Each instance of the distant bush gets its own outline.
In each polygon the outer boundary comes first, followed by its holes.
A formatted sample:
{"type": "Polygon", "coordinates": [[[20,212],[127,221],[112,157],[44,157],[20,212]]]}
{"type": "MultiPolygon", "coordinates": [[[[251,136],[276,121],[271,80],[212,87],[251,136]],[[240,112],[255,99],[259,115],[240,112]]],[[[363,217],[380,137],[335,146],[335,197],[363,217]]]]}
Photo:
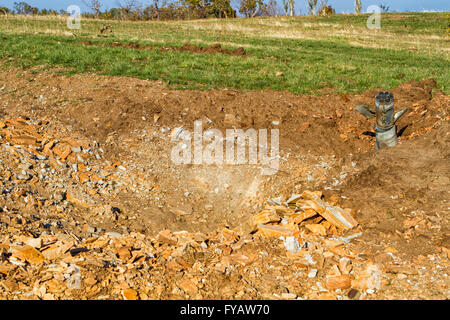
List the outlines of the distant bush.
{"type": "Polygon", "coordinates": [[[0,7],[0,14],[6,15],[6,14],[10,13],[10,10],[6,7],[0,7]]]}
{"type": "MultiPolygon", "coordinates": [[[[112,8],[103,12],[99,12],[99,19],[105,19],[128,20],[140,21],[157,20],[181,20],[210,18],[232,18],[236,17],[236,11],[231,7],[230,0],[182,0],[176,3],[167,4],[165,1],[161,6],[158,5],[158,1],[154,1],[154,4],[143,7],[141,6],[133,8],[129,8],[125,7],[121,8],[112,8]]],[[[96,18],[96,13],[83,13],[83,17],[92,18],[96,18]]]]}
{"type": "Polygon", "coordinates": [[[360,0],[355,0],[355,12],[356,14],[360,14],[362,10],[362,1],[360,0]]]}
{"type": "Polygon", "coordinates": [[[33,7],[27,3],[25,2],[14,2],[14,13],[18,14],[27,15],[35,15],[39,13],[39,9],[37,7],[33,7]]]}
{"type": "Polygon", "coordinates": [[[332,6],[324,6],[319,9],[318,14],[321,16],[331,16],[329,15],[335,14],[335,9],[332,8],[332,6]]]}

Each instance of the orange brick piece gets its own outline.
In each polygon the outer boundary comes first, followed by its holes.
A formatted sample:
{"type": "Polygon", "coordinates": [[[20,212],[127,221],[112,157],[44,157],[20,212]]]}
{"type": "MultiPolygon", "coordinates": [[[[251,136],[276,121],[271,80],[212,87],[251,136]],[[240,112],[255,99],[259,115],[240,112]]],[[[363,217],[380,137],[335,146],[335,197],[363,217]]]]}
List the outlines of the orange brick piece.
{"type": "Polygon", "coordinates": [[[326,284],[326,288],[329,290],[346,289],[350,288],[351,284],[351,277],[348,275],[340,275],[338,276],[334,276],[328,277],[326,284]]]}
{"type": "Polygon", "coordinates": [[[294,232],[290,229],[284,227],[278,226],[268,225],[264,225],[260,224],[259,226],[258,224],[258,231],[263,235],[267,237],[284,237],[293,236],[294,232]]]}
{"type": "Polygon", "coordinates": [[[26,261],[32,265],[40,264],[41,263],[45,261],[45,257],[43,256],[41,252],[30,246],[26,245],[27,246],[17,247],[12,250],[12,256],[18,258],[18,259],[26,261]]]}
{"type": "Polygon", "coordinates": [[[64,160],[68,157],[71,152],[71,148],[70,145],[66,144],[58,144],[51,150],[53,151],[55,155],[59,156],[62,160],[64,160]]]}
{"type": "Polygon", "coordinates": [[[346,211],[339,207],[335,207],[331,206],[326,208],[327,209],[323,212],[317,212],[322,216],[328,221],[334,225],[338,227],[346,230],[351,229],[357,226],[358,222],[346,211]]]}
{"type": "Polygon", "coordinates": [[[281,220],[279,215],[273,211],[269,210],[264,210],[257,214],[258,215],[253,216],[253,222],[257,225],[262,224],[266,224],[272,222],[278,222],[281,220]]]}

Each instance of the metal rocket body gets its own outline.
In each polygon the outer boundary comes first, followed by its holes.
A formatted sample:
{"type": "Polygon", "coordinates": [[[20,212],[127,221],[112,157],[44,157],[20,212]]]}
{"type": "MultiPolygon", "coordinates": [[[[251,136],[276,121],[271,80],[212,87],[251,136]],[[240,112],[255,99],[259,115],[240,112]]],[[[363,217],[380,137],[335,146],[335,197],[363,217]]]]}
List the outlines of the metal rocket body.
{"type": "Polygon", "coordinates": [[[368,106],[357,106],[356,110],[367,118],[376,118],[374,128],[375,126],[376,144],[377,149],[381,149],[387,147],[392,147],[398,144],[397,130],[395,122],[409,109],[405,108],[396,113],[394,111],[394,97],[392,93],[386,92],[379,92],[375,98],[375,104],[376,108],[374,113],[368,106]]]}

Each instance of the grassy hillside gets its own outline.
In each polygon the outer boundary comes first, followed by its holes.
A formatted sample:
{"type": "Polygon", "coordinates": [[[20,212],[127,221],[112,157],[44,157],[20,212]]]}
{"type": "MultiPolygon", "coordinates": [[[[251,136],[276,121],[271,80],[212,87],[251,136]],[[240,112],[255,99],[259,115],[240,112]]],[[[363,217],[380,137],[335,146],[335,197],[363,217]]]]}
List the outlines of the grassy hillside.
{"type": "Polygon", "coordinates": [[[69,72],[94,72],[111,75],[122,75],[150,79],[162,79],[179,88],[223,88],[288,90],[297,93],[318,93],[323,88],[331,88],[339,92],[356,92],[375,87],[391,88],[401,82],[432,77],[438,81],[439,87],[449,93],[449,41],[447,27],[447,16],[443,13],[383,14],[381,30],[370,30],[366,27],[367,15],[338,15],[331,17],[282,17],[247,19],[186,21],[176,22],[128,22],[108,21],[114,32],[107,37],[99,37],[99,31],[104,21],[82,20],[82,29],[73,33],[67,29],[65,20],[60,18],[0,16],[0,57],[5,65],[63,67],[69,72]],[[224,54],[203,54],[163,49],[169,46],[180,47],[186,43],[208,46],[219,42],[224,48],[233,49],[242,47],[247,51],[247,56],[235,56],[224,54]],[[118,46],[118,43],[125,44],[151,45],[153,49],[140,50],[129,46],[118,46]],[[90,41],[92,45],[86,45],[86,41],[90,41]]]}

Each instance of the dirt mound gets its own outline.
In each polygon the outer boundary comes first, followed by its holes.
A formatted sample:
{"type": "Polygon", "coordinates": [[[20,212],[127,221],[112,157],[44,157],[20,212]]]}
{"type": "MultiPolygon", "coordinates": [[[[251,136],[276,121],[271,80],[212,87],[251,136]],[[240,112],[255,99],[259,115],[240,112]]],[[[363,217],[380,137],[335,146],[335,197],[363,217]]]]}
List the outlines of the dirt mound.
{"type": "Polygon", "coordinates": [[[194,45],[186,43],[182,47],[178,48],[174,48],[174,50],[181,51],[187,51],[197,53],[216,53],[227,54],[237,56],[246,56],[247,54],[244,48],[241,47],[236,49],[231,50],[222,48],[220,44],[215,44],[210,46],[204,47],[202,47],[198,45],[194,45]]]}
{"type": "Polygon", "coordinates": [[[447,164],[450,157],[449,148],[450,139],[449,134],[449,124],[447,122],[426,136],[409,141],[395,148],[370,153],[370,156],[360,156],[354,159],[359,163],[359,171],[341,187],[341,192],[352,198],[352,203],[356,205],[360,210],[362,221],[366,221],[368,230],[372,228],[375,234],[381,231],[391,234],[397,241],[402,242],[412,255],[428,253],[433,251],[432,243],[448,246],[448,216],[444,213],[448,204],[444,201],[448,196],[448,189],[450,173],[450,168],[447,164]],[[416,217],[421,217],[425,221],[442,226],[442,233],[436,233],[431,229],[424,229],[413,237],[408,234],[409,228],[404,228],[405,222],[416,217]],[[365,200],[360,196],[366,195],[365,200]],[[425,238],[432,241],[424,241],[425,238]]]}
{"type": "MultiPolygon", "coordinates": [[[[167,212],[166,207],[176,203],[193,209],[192,221],[204,220],[216,224],[226,221],[230,223],[237,222],[242,215],[255,209],[260,205],[258,200],[273,196],[300,184],[313,188],[318,185],[332,186],[342,182],[340,176],[343,166],[349,166],[353,158],[366,154],[369,158],[375,150],[375,138],[363,133],[373,131],[372,124],[353,110],[357,104],[372,104],[378,88],[355,96],[348,95],[301,96],[271,91],[241,93],[233,90],[216,90],[207,92],[167,90],[162,83],[133,79],[77,76],[68,78],[42,73],[35,82],[52,89],[41,99],[31,99],[25,111],[46,117],[51,109],[51,119],[59,119],[64,125],[105,146],[104,150],[111,163],[125,163],[145,180],[145,185],[152,186],[152,191],[144,192],[137,198],[135,193],[120,195],[129,198],[130,210],[144,211],[151,226],[141,226],[156,231],[174,224],[182,228],[199,228],[185,219],[180,220],[167,212]],[[279,174],[269,179],[257,178],[258,168],[246,166],[174,166],[170,160],[170,151],[174,144],[170,142],[170,134],[174,128],[181,126],[187,130],[192,130],[194,121],[203,120],[204,129],[213,128],[223,131],[229,128],[280,129],[280,148],[282,154],[279,174]],[[58,103],[63,95],[70,103],[58,103]],[[252,195],[244,200],[241,195],[252,195]]],[[[404,84],[393,90],[397,108],[409,107],[410,111],[400,121],[398,126],[402,133],[400,140],[401,144],[422,135],[448,117],[448,98],[437,92],[433,99],[426,85],[434,81],[427,80],[421,82],[404,84]]],[[[19,80],[9,75],[11,84],[19,80]]],[[[28,84],[23,84],[33,93],[34,88],[28,84]]],[[[6,107],[5,112],[14,110],[6,107]]],[[[13,98],[10,105],[16,105],[13,98]]]]}
{"type": "MultiPolygon", "coordinates": [[[[288,284],[263,289],[263,281],[255,284],[265,295],[256,295],[243,287],[241,297],[267,297],[271,291],[277,297],[310,296],[310,291],[301,292],[301,283],[292,284],[294,274],[288,271],[295,265],[306,270],[304,282],[318,270],[321,283],[328,281],[325,277],[349,275],[354,279],[360,275],[357,265],[368,267],[365,260],[386,267],[383,280],[397,285],[379,287],[379,298],[402,297],[446,297],[440,277],[425,294],[430,283],[422,276],[423,270],[412,266],[448,268],[448,203],[449,97],[436,90],[432,79],[402,84],[393,90],[396,109],[408,107],[409,111],[398,123],[401,134],[398,147],[375,151],[375,138],[364,133],[373,131],[372,123],[353,110],[359,103],[373,106],[375,94],[383,88],[371,90],[358,95],[340,95],[306,96],[274,91],[240,92],[235,90],[181,91],[167,89],[164,83],[127,78],[80,75],[69,77],[30,70],[20,77],[14,72],[3,72],[0,83],[2,110],[0,121],[2,132],[3,194],[2,205],[8,208],[8,225],[15,225],[14,212],[21,212],[20,221],[42,218],[51,235],[65,229],[76,241],[75,247],[88,247],[86,232],[101,238],[106,230],[133,237],[155,236],[163,229],[188,231],[174,235],[185,245],[199,231],[204,239],[193,246],[198,250],[206,236],[213,245],[209,254],[236,253],[232,265],[241,263],[244,273],[226,273],[218,261],[204,260],[198,270],[218,264],[219,274],[212,272],[205,288],[235,284],[233,276],[253,281],[252,254],[267,247],[271,256],[284,256],[280,263],[287,269],[275,267],[269,278],[286,274],[285,280],[288,284]],[[363,233],[352,241],[351,253],[328,248],[322,239],[311,240],[316,267],[288,257],[283,243],[241,235],[226,245],[219,238],[228,237],[268,204],[283,206],[291,196],[306,190],[322,190],[328,203],[349,209],[360,226],[349,234],[363,233]],[[220,131],[231,128],[280,129],[280,167],[276,175],[260,176],[260,165],[174,165],[169,154],[174,146],[171,138],[176,127],[191,131],[195,120],[201,120],[205,130],[211,127],[220,131]],[[339,264],[342,258],[353,259],[355,274],[339,264]],[[45,154],[45,146],[53,140],[52,153],[45,154]],[[69,211],[71,218],[63,218],[69,211]],[[406,263],[412,267],[401,269],[406,263]]],[[[206,297],[199,287],[194,290],[191,284],[165,279],[158,282],[160,296],[146,293],[142,297],[186,297],[184,288],[206,297]]],[[[177,258],[179,246],[169,243],[170,248],[154,250],[168,261],[177,258]]],[[[310,231],[321,232],[330,225],[312,215],[310,231]]],[[[236,292],[231,285],[230,290],[210,298],[232,297],[236,292]]],[[[282,227],[291,218],[281,215],[276,227],[282,227]]],[[[111,296],[118,297],[127,288],[118,288],[111,296]]],[[[150,244],[138,243],[139,248],[149,248],[150,244]]],[[[174,275],[182,273],[174,263],[174,275]]],[[[153,261],[159,268],[164,261],[153,261]]],[[[277,208],[274,213],[279,214],[285,209],[277,208]]],[[[152,247],[161,246],[152,240],[152,247]]],[[[100,290],[92,296],[98,298],[100,290]]]]}
{"type": "Polygon", "coordinates": [[[247,56],[245,49],[241,47],[236,49],[226,49],[222,48],[221,44],[215,44],[210,46],[204,47],[199,46],[201,45],[194,45],[187,43],[180,47],[176,47],[170,46],[166,47],[162,47],[147,45],[144,46],[136,43],[121,43],[117,42],[107,43],[94,43],[90,41],[83,41],[79,43],[82,45],[109,47],[119,47],[132,49],[145,50],[154,50],[158,49],[164,51],[185,51],[195,53],[206,54],[204,53],[213,54],[217,53],[238,56],[247,56]]]}

